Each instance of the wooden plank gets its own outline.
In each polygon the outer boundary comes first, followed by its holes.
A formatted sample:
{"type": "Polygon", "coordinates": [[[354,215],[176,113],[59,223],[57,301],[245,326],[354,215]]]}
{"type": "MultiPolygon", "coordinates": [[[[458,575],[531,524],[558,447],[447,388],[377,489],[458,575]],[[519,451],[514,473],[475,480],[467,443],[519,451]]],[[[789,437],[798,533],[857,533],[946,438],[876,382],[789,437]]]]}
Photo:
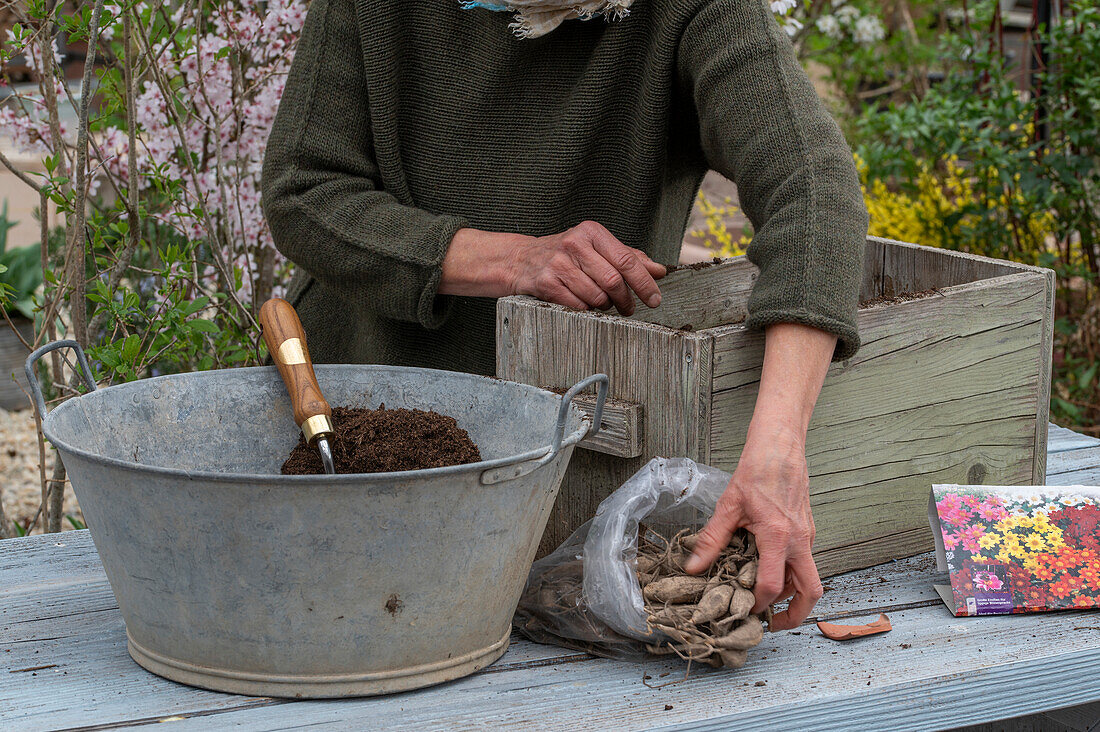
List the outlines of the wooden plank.
{"type": "Polygon", "coordinates": [[[639,457],[608,456],[583,450],[574,452],[537,555],[541,557],[556,547],[592,515],[601,501],[653,456],[684,456],[705,460],[706,433],[709,429],[711,337],[705,334],[675,330],[658,325],[591,312],[579,312],[525,298],[504,298],[498,302],[498,326],[503,348],[498,348],[498,377],[553,388],[566,388],[592,373],[606,373],[610,379],[609,396],[622,402],[639,405],[641,450],[633,450],[639,457]]]}
{"type": "Polygon", "coordinates": [[[859,298],[860,302],[883,296],[883,280],[885,261],[885,253],[887,246],[886,241],[873,237],[868,237],[866,244],[863,272],[859,298]]]}
{"type": "Polygon", "coordinates": [[[1035,426],[1035,452],[1032,481],[1039,486],[1045,482],[1047,455],[1049,409],[1050,405],[1054,323],[1055,275],[1054,270],[1043,270],[1045,297],[1043,324],[1038,361],[1038,409],[1035,426]]]}
{"type": "Polygon", "coordinates": [[[915,607],[939,607],[943,603],[932,584],[948,582],[946,574],[937,572],[935,554],[929,552],[826,578],[823,582],[824,595],[814,608],[813,615],[800,630],[805,631],[817,620],[843,620],[850,617],[859,617],[878,612],[890,613],[915,607]]]}
{"type": "Polygon", "coordinates": [[[1040,268],[945,249],[928,247],[884,239],[885,251],[883,286],[883,295],[892,296],[908,292],[918,292],[934,288],[939,289],[1022,272],[1042,273],[1040,268]]]}
{"type": "Polygon", "coordinates": [[[853,729],[929,730],[951,725],[986,722],[997,716],[1032,713],[1046,708],[1095,701],[1100,695],[1100,685],[1092,671],[1100,656],[1095,633],[1068,630],[1067,625],[1091,623],[1088,613],[1069,613],[1059,617],[974,619],[958,624],[943,613],[921,608],[893,613],[894,632],[849,644],[837,644],[814,633],[774,635],[750,654],[749,666],[735,672],[695,668],[682,682],[659,689],[647,688],[643,674],[654,684],[684,678],[682,661],[656,661],[643,666],[604,659],[472,676],[447,685],[389,697],[327,701],[297,701],[180,715],[173,729],[207,729],[213,724],[245,730],[272,730],[308,726],[312,729],[345,729],[353,727],[475,730],[496,727],[519,730],[630,729],[848,730],[853,729]],[[1064,649],[1057,653],[1042,654],[1042,647],[1064,649]]]}
{"type": "Polygon", "coordinates": [[[1052,423],[1048,428],[1048,445],[1047,450],[1048,456],[1055,453],[1096,446],[1100,446],[1100,438],[1084,435],[1052,423]]]}
{"type": "MultiPolygon", "coordinates": [[[[686,325],[698,330],[742,322],[747,316],[747,302],[759,271],[743,255],[695,270],[686,269],[673,272],[660,281],[663,303],[659,308],[650,309],[635,297],[636,312],[631,319],[678,329],[686,325]]],[[[969,283],[977,280],[1022,272],[1021,268],[985,258],[946,250],[925,248],[873,237],[867,237],[860,301],[882,296],[969,283]]]]}
{"type": "Polygon", "coordinates": [[[654,455],[697,457],[698,433],[709,425],[700,421],[706,410],[700,406],[709,377],[700,375],[709,364],[709,336],[597,313],[584,313],[522,297],[501,298],[497,306],[498,336],[504,347],[497,349],[497,374],[500,378],[563,389],[593,373],[606,373],[610,381],[609,395],[617,401],[640,405],[640,457],[620,457],[597,454],[589,450],[575,450],[543,535],[538,556],[546,555],[596,512],[596,506],[654,455]]]}
{"type": "Polygon", "coordinates": [[[963,475],[989,483],[996,476],[1011,476],[1025,483],[1030,480],[1031,461],[1020,462],[1014,454],[1020,450],[1029,451],[1032,432],[1027,409],[1031,393],[1023,386],[990,392],[1001,404],[984,394],[953,400],[958,412],[945,418],[942,405],[930,404],[865,418],[858,425],[828,421],[828,412],[823,412],[821,421],[807,432],[807,457],[812,474],[828,481],[810,489],[815,494],[868,485],[876,481],[918,477],[949,467],[960,468],[963,475]]]}
{"type": "Polygon", "coordinates": [[[519,307],[509,298],[501,298],[497,304],[496,337],[496,371],[498,376],[522,383],[538,385],[538,360],[526,357],[532,349],[537,350],[538,333],[534,326],[536,312],[533,308],[519,307]]]}
{"type": "MultiPolygon", "coordinates": [[[[926,521],[927,493],[932,484],[942,482],[958,482],[975,477],[974,466],[983,466],[983,479],[1005,484],[1029,484],[1031,474],[1030,463],[998,464],[1002,456],[989,446],[975,447],[964,445],[950,453],[929,455],[911,475],[903,467],[910,462],[903,453],[895,464],[883,466],[890,471],[876,474],[873,469],[863,468],[830,475],[818,475],[811,464],[811,502],[817,528],[814,555],[824,576],[932,549],[932,540],[926,521]],[[857,484],[849,487],[832,489],[832,482],[857,484]]],[[[1017,446],[1026,446],[1028,436],[1025,432],[1017,446]]]]}
{"type": "MultiPolygon", "coordinates": [[[[1043,315],[1044,283],[1042,276],[1026,273],[981,282],[944,288],[937,294],[919,299],[895,303],[887,307],[871,307],[860,310],[858,314],[862,347],[851,359],[831,365],[827,382],[868,362],[903,351],[920,351],[918,366],[941,360],[940,345],[985,332],[998,325],[1041,324],[1043,315]]],[[[763,356],[764,338],[762,333],[747,330],[742,324],[709,330],[715,338],[714,390],[722,391],[758,382],[763,356]]],[[[923,375],[910,373],[910,378],[923,375]]]]}
{"type": "Polygon", "coordinates": [[[678,424],[685,438],[683,455],[708,465],[711,460],[711,413],[713,402],[713,337],[704,333],[699,336],[681,341],[684,377],[679,385],[682,393],[679,402],[684,405],[684,413],[681,421],[670,421],[666,428],[676,429],[678,424]]]}
{"type": "MultiPolygon", "coordinates": [[[[806,440],[817,531],[816,548],[823,572],[832,573],[931,548],[925,517],[928,487],[940,480],[1029,484],[1034,478],[1041,342],[1046,277],[1029,272],[945,289],[942,295],[860,311],[864,348],[850,361],[833,365],[821,393],[806,440]]],[[[739,458],[758,389],[763,337],[735,327],[716,331],[711,464],[731,471],[739,458]]]]}
{"type": "Polygon", "coordinates": [[[1071,473],[1053,475],[1048,477],[1045,484],[1051,486],[1061,486],[1084,485],[1095,486],[1100,485],[1100,466],[1096,466],[1090,469],[1082,470],[1071,473]]]}
{"type": "MultiPolygon", "coordinates": [[[[860,569],[880,566],[877,559],[884,556],[912,558],[916,556],[924,556],[935,546],[927,526],[897,530],[885,535],[868,539],[863,538],[853,543],[815,551],[814,559],[821,577],[835,579],[834,575],[851,572],[853,568],[860,569]]],[[[922,578],[921,585],[924,590],[922,599],[932,605],[939,599],[927,578],[922,578]]],[[[881,511],[895,510],[895,506],[884,506],[881,511]]],[[[823,612],[819,608],[814,611],[820,616],[823,612]]],[[[889,591],[894,592],[895,588],[891,586],[889,591]]]]}
{"type": "Polygon", "coordinates": [[[446,685],[388,697],[316,702],[230,696],[181,686],[146,673],[126,658],[120,616],[94,599],[107,585],[97,572],[87,532],[69,532],[61,561],[51,555],[53,536],[0,543],[0,588],[19,587],[4,599],[23,598],[16,618],[7,602],[0,604],[1,671],[9,683],[0,684],[0,726],[24,729],[64,728],[127,729],[169,719],[181,729],[235,726],[247,730],[310,728],[524,729],[623,728],[850,729],[853,723],[861,728],[932,729],[1100,700],[1100,685],[1090,667],[1100,659],[1100,638],[1090,613],[1065,613],[1024,617],[953,619],[940,604],[925,605],[934,565],[927,555],[828,580],[818,616],[844,618],[863,610],[886,607],[896,628],[892,633],[845,645],[826,640],[808,625],[793,632],[771,634],[751,653],[749,666],[734,672],[695,668],[686,680],[657,690],[646,686],[683,678],[683,663],[664,660],[639,666],[518,642],[501,661],[478,674],[446,685]],[[7,675],[10,671],[30,667],[45,655],[56,667],[7,675]],[[41,567],[50,565],[50,576],[68,591],[51,586],[41,567]],[[63,639],[50,636],[60,623],[71,633],[63,639]],[[37,618],[47,603],[54,618],[37,618]]]}
{"type": "MultiPolygon", "coordinates": [[[[643,409],[641,405],[608,398],[604,406],[600,430],[595,436],[587,437],[579,443],[578,447],[601,453],[622,457],[636,457],[642,454],[643,446],[643,409]]],[[[578,408],[594,420],[597,398],[595,394],[582,394],[575,398],[574,402],[578,408]]]]}
{"type": "MultiPolygon", "coordinates": [[[[860,300],[965,284],[984,279],[1039,270],[1026,266],[950,250],[926,247],[874,237],[867,237],[860,300]]],[[[747,302],[759,271],[743,255],[695,270],[686,269],[669,273],[660,283],[664,303],[658,308],[652,310],[635,298],[636,312],[631,319],[677,328],[689,325],[696,330],[741,322],[747,315],[747,302]]]]}
{"type": "Polygon", "coordinates": [[[1049,477],[1067,475],[1081,475],[1100,468],[1100,446],[1092,447],[1056,453],[1051,455],[1048,459],[1047,472],[1049,477]]]}
{"type": "Polygon", "coordinates": [[[746,318],[748,298],[759,271],[746,257],[740,256],[696,269],[680,270],[670,273],[658,283],[662,294],[662,304],[656,309],[648,308],[635,297],[635,314],[629,319],[679,329],[689,325],[694,331],[742,321],[746,318]]]}
{"type": "Polygon", "coordinates": [[[1054,453],[1048,459],[1046,484],[1056,486],[1083,485],[1100,485],[1100,447],[1090,447],[1054,453]]]}

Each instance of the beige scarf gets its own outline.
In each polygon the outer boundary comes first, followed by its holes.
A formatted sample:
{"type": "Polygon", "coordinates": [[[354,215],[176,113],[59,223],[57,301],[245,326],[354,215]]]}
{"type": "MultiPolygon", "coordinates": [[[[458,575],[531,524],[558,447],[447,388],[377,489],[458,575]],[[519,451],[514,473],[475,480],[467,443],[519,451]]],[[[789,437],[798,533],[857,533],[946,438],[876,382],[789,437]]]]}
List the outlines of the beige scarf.
{"type": "Polygon", "coordinates": [[[459,0],[463,8],[483,8],[491,10],[515,12],[515,20],[509,27],[521,38],[535,38],[545,35],[555,29],[565,20],[574,19],[586,20],[599,16],[604,16],[610,20],[617,20],[628,14],[630,6],[635,0],[459,0]]]}

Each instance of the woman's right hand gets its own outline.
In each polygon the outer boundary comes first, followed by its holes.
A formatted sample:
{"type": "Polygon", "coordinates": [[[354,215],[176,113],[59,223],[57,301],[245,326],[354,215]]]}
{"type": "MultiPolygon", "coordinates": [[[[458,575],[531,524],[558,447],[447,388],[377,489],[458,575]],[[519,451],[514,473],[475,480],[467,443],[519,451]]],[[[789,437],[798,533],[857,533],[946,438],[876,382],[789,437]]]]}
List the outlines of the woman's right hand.
{"type": "Polygon", "coordinates": [[[440,294],[473,295],[496,297],[511,294],[523,294],[576,309],[607,309],[613,305],[625,316],[634,312],[633,292],[650,307],[658,307],[661,296],[656,280],[666,275],[666,269],[639,250],[624,245],[599,223],[586,221],[562,233],[543,237],[491,233],[463,228],[456,233],[443,264],[443,274],[439,289],[440,294]]]}
{"type": "Polygon", "coordinates": [[[593,221],[586,221],[560,234],[535,238],[519,255],[514,293],[528,295],[576,309],[607,309],[613,304],[622,315],[631,315],[634,310],[632,291],[650,308],[660,305],[661,293],[655,280],[664,276],[667,270],[639,250],[624,245],[603,226],[593,221]]]}

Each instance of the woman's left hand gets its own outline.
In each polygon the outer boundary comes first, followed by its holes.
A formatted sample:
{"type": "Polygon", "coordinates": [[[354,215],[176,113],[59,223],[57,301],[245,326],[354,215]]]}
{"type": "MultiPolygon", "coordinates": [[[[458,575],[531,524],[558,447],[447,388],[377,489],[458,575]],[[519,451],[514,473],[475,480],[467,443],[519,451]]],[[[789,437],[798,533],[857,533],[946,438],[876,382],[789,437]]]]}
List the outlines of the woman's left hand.
{"type": "Polygon", "coordinates": [[[774,616],[769,626],[771,630],[791,629],[803,623],[822,594],[822,585],[811,553],[816,532],[809,502],[809,478],[804,447],[810,419],[836,345],[837,336],[797,323],[779,323],[768,326],[759,392],[743,450],[728,487],[718,502],[714,514],[701,532],[694,554],[685,567],[689,573],[701,573],[716,559],[737,528],[745,528],[754,534],[760,556],[754,593],[757,599],[753,612],[761,612],[773,602],[790,597],[788,609],[774,616]]]}
{"type": "Polygon", "coordinates": [[[770,624],[771,630],[792,629],[803,622],[822,595],[822,587],[812,554],[815,529],[809,502],[809,481],[803,440],[797,430],[778,425],[759,425],[753,423],[741,458],[726,490],[718,502],[713,516],[701,532],[693,555],[685,569],[690,573],[701,572],[713,562],[728,544],[735,530],[744,527],[755,535],[760,557],[754,593],[757,600],[752,612],[761,612],[774,601],[792,597],[787,610],[774,616],[770,624]]]}

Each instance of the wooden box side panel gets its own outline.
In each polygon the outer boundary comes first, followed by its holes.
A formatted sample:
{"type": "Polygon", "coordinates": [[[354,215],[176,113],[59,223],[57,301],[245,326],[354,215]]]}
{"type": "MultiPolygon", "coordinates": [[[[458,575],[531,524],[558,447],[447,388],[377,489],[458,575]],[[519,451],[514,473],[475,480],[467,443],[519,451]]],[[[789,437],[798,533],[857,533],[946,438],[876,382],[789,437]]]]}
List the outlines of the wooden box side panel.
{"type": "MultiPolygon", "coordinates": [[[[860,330],[865,345],[851,360],[831,366],[812,420],[806,443],[817,532],[815,551],[824,572],[836,573],[932,548],[925,510],[929,488],[936,482],[1027,484],[1032,481],[1036,463],[1036,418],[1044,422],[1046,394],[1041,384],[1048,281],[1040,272],[1026,272],[946,289],[939,295],[860,311],[860,330]]],[[[736,466],[757,392],[764,337],[738,328],[716,333],[711,464],[730,471],[736,466]]]]}
{"type": "Polygon", "coordinates": [[[709,263],[698,269],[675,270],[658,282],[662,293],[662,304],[657,308],[648,308],[635,297],[635,314],[625,321],[646,322],[674,329],[690,326],[695,331],[743,321],[747,316],[748,299],[759,271],[744,255],[713,264],[709,263]]]}
{"type": "MultiPolygon", "coordinates": [[[[664,301],[659,308],[650,309],[635,298],[636,313],[630,319],[679,329],[688,324],[696,331],[742,322],[748,315],[748,301],[758,274],[757,268],[744,255],[725,260],[718,264],[706,264],[697,269],[684,269],[669,273],[660,283],[664,301]]],[[[931,249],[869,236],[866,243],[860,301],[902,293],[898,286],[907,283],[921,286],[914,291],[960,284],[980,279],[1015,273],[1020,270],[1004,267],[990,260],[938,249],[931,249]],[[902,275],[893,277],[884,276],[894,268],[902,275]],[[934,274],[937,285],[922,284],[932,280],[934,274]]]]}
{"type": "Polygon", "coordinates": [[[869,237],[866,244],[863,272],[859,298],[860,302],[883,296],[883,269],[885,262],[885,249],[888,243],[884,240],[869,237]]]}
{"type": "Polygon", "coordinates": [[[881,248],[882,261],[880,265],[869,263],[865,268],[865,277],[872,271],[875,282],[870,289],[880,295],[889,297],[903,293],[945,288],[1025,272],[1039,272],[1038,268],[951,250],[923,246],[874,237],[869,237],[868,245],[878,244],[881,248]]]}
{"type": "MultiPolygon", "coordinates": [[[[949,250],[927,247],[875,237],[867,237],[860,300],[949,287],[1038,269],[1031,267],[949,250]]],[[[676,270],[659,282],[664,297],[662,306],[652,310],[635,298],[636,313],[629,320],[661,325],[676,329],[690,324],[694,331],[742,322],[747,316],[748,299],[758,274],[757,269],[744,255],[694,269],[676,270]]]]}
{"type": "Polygon", "coordinates": [[[709,426],[709,397],[711,386],[711,347],[713,340],[709,335],[680,331],[543,304],[528,298],[505,298],[498,301],[497,338],[497,373],[498,377],[561,390],[597,372],[609,375],[609,397],[623,403],[641,405],[642,439],[646,454],[701,456],[706,443],[704,430],[709,426]]]}
{"type": "Polygon", "coordinates": [[[1046,482],[1046,471],[1051,384],[1056,281],[1054,270],[1045,269],[1041,271],[1044,278],[1044,291],[1046,302],[1038,367],[1039,375],[1039,409],[1037,417],[1035,436],[1035,459],[1032,483],[1043,486],[1046,482]]]}
{"type": "Polygon", "coordinates": [[[502,378],[549,388],[566,388],[594,373],[606,373],[610,378],[609,396],[624,403],[639,405],[641,456],[626,459],[583,449],[575,450],[538,552],[540,556],[557,547],[580,525],[592,517],[599,503],[653,456],[685,456],[705,462],[709,459],[709,444],[712,338],[707,335],[677,331],[619,318],[613,318],[541,304],[529,298],[502,298],[498,303],[497,332],[497,375],[502,378]]]}

